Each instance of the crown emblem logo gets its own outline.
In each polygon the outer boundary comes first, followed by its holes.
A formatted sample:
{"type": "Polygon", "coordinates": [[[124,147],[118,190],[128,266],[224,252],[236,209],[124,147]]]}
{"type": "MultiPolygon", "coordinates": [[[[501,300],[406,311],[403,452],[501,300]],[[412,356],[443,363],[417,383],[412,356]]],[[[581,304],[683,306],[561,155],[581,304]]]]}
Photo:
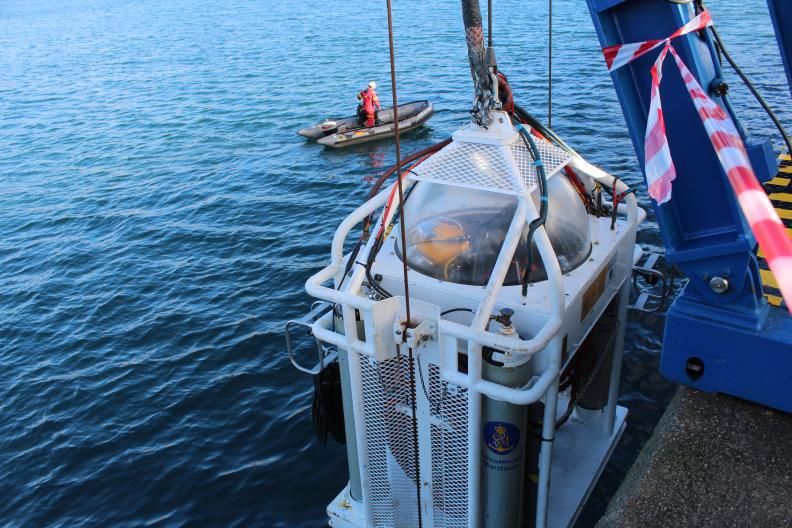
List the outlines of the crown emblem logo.
{"type": "Polygon", "coordinates": [[[513,424],[506,422],[496,422],[487,422],[484,427],[484,440],[489,450],[498,455],[507,455],[513,451],[518,446],[520,439],[520,430],[513,424]]]}

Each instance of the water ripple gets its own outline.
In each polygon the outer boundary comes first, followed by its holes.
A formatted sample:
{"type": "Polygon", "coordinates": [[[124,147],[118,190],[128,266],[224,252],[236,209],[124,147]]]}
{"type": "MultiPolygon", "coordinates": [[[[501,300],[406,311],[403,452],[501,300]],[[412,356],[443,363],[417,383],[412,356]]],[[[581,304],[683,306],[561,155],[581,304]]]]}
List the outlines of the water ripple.
{"type": "MultiPolygon", "coordinates": [[[[366,197],[371,181],[395,160],[389,142],[334,151],[298,140],[294,129],[324,117],[352,113],[357,90],[373,77],[381,82],[383,100],[389,99],[384,5],[356,0],[328,7],[324,1],[209,0],[205,2],[137,0],[5,0],[0,8],[0,133],[4,139],[0,157],[0,403],[0,524],[7,526],[319,526],[326,506],[346,481],[343,446],[318,447],[310,427],[311,382],[288,365],[280,332],[285,321],[304,312],[311,303],[301,284],[327,260],[334,226],[366,197]]],[[[555,128],[591,160],[643,190],[640,173],[587,11],[581,2],[559,2],[556,40],[555,128]]],[[[395,2],[397,59],[401,100],[431,97],[438,111],[429,126],[404,138],[404,151],[415,151],[443,138],[468,119],[469,77],[457,0],[395,2]]],[[[629,321],[622,400],[630,409],[630,427],[583,515],[581,526],[596,519],[650,432],[669,398],[671,387],[656,373],[663,321],[646,316],[629,321]]],[[[498,55],[520,101],[542,119],[546,118],[544,5],[506,0],[495,2],[498,55]]],[[[761,0],[712,7],[731,51],[787,123],[792,121],[778,56],[761,0]]],[[[734,103],[754,136],[772,136],[774,131],[743,88],[730,75],[734,103]]],[[[646,248],[663,247],[651,212],[638,238],[646,248]]]]}

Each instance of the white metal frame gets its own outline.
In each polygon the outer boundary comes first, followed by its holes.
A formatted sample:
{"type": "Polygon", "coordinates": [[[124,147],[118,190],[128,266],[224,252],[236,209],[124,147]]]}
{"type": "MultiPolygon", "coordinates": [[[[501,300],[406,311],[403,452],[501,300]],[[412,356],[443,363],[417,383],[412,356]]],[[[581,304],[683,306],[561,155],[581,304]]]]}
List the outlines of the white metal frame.
{"type": "MultiPolygon", "coordinates": [[[[518,198],[518,205],[486,289],[471,324],[465,325],[439,318],[435,321],[438,340],[441,346],[440,369],[442,379],[468,390],[470,425],[468,431],[470,466],[468,487],[469,499],[469,526],[476,527],[480,523],[481,441],[481,396],[521,405],[531,404],[544,398],[545,404],[542,436],[546,439],[554,438],[559,375],[561,364],[561,330],[564,307],[564,289],[563,276],[555,253],[543,227],[535,232],[535,241],[552,289],[550,312],[542,326],[530,340],[514,339],[486,331],[486,327],[526,224],[539,216],[529,191],[525,190],[518,198]],[[481,349],[485,346],[529,357],[545,349],[549,359],[546,369],[526,387],[514,389],[483,379],[481,349]],[[468,371],[465,375],[457,370],[457,339],[468,342],[468,371]]],[[[333,313],[328,313],[313,325],[313,334],[319,340],[374,358],[394,344],[391,328],[378,327],[373,319],[379,303],[368,298],[362,290],[365,269],[358,266],[346,280],[341,291],[324,285],[332,279],[336,288],[341,282],[346,267],[343,252],[344,243],[353,228],[384,205],[393,190],[392,186],[359,207],[340,224],[332,240],[331,264],[314,275],[306,282],[306,291],[312,296],[342,306],[344,334],[333,330],[333,313]],[[366,337],[361,341],[357,332],[356,309],[364,323],[366,337]]],[[[552,451],[545,441],[540,457],[537,505],[537,526],[544,527],[547,523],[547,509],[552,451]]],[[[363,402],[353,395],[353,403],[357,424],[357,443],[361,464],[361,476],[366,517],[371,521],[368,503],[368,488],[365,467],[367,448],[363,423],[363,402]]],[[[571,164],[611,188],[615,180],[617,193],[627,189],[623,183],[579,158],[574,158],[571,164]]],[[[639,218],[636,198],[631,194],[625,198],[630,240],[634,240],[639,218]]],[[[618,387],[618,374],[611,379],[607,422],[612,424],[618,387]]],[[[397,195],[387,214],[380,217],[377,226],[389,225],[399,205],[397,195]]],[[[350,378],[353,386],[361,384],[360,366],[350,362],[350,378]]],[[[359,257],[364,260],[372,249],[374,241],[372,236],[359,257]]],[[[615,354],[614,369],[620,367],[621,354],[615,354]]],[[[393,318],[404,316],[393,312],[393,318]]],[[[415,183],[408,180],[405,185],[415,183]]]]}

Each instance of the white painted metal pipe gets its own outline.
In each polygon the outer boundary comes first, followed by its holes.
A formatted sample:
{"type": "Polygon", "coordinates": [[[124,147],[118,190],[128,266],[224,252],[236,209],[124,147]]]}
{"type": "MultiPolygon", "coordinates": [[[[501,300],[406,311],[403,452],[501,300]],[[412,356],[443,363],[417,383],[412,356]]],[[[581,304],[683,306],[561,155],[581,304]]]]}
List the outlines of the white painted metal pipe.
{"type": "Polygon", "coordinates": [[[559,262],[555,252],[551,244],[544,225],[534,233],[534,238],[545,269],[547,274],[547,280],[550,286],[549,291],[553,293],[550,296],[550,302],[551,306],[549,322],[555,319],[562,320],[565,306],[564,297],[563,277],[559,262]]]}
{"type": "MultiPolygon", "coordinates": [[[[347,282],[344,290],[324,287],[323,283],[332,278],[334,279],[336,288],[340,284],[345,267],[343,249],[345,241],[350,231],[378,208],[384,205],[387,201],[393,186],[387,190],[383,191],[350,214],[336,230],[331,249],[331,264],[308,279],[305,287],[307,292],[314,297],[336,304],[347,304],[357,309],[371,311],[374,301],[358,295],[365,273],[365,269],[358,267],[347,282]]],[[[384,223],[390,223],[400,202],[396,194],[387,215],[381,215],[375,226],[378,230],[384,223]]],[[[365,260],[372,249],[376,238],[371,236],[359,257],[365,260]]]]}
{"type": "MultiPolygon", "coordinates": [[[[561,347],[562,339],[560,334],[556,334],[549,346],[549,365],[544,373],[552,373],[552,379],[549,374],[546,378],[549,382],[545,399],[545,411],[543,429],[543,437],[552,441],[543,441],[540,455],[539,472],[539,481],[537,487],[537,528],[545,528],[547,524],[547,518],[553,439],[555,431],[555,415],[557,406],[559,375],[561,363],[561,347]]],[[[562,320],[565,307],[563,279],[561,268],[544,226],[534,234],[539,253],[546,271],[550,288],[551,315],[550,320],[562,320]]]]}
{"type": "Polygon", "coordinates": [[[308,279],[305,286],[306,292],[313,297],[336,304],[347,304],[357,309],[366,310],[370,310],[374,302],[367,298],[349,294],[322,285],[327,281],[331,279],[339,270],[343,271],[343,263],[329,266],[321,270],[308,279]]]}
{"type": "Polygon", "coordinates": [[[525,389],[510,388],[485,380],[480,380],[474,383],[470,381],[469,377],[460,373],[449,373],[447,381],[484,395],[493,399],[519,405],[527,405],[539,401],[548,389],[554,379],[558,377],[559,372],[559,368],[548,367],[536,380],[534,384],[525,389]]]}
{"type": "MultiPolygon", "coordinates": [[[[527,205],[525,199],[520,199],[518,205],[486,287],[486,293],[479,305],[471,326],[472,330],[484,333],[487,327],[499,293],[519,242],[526,222],[527,205]]],[[[468,440],[470,467],[468,482],[469,526],[473,528],[480,526],[481,517],[481,394],[478,390],[468,391],[469,403],[468,407],[469,417],[468,440]]],[[[475,340],[469,340],[468,345],[468,378],[477,382],[482,381],[482,345],[475,340]]]]}
{"type": "MultiPolygon", "coordinates": [[[[614,428],[621,368],[623,355],[624,336],[631,283],[629,272],[634,264],[632,253],[619,256],[626,275],[619,291],[619,309],[617,334],[614,345],[614,351],[605,420],[606,434],[611,435],[614,428]]],[[[581,158],[574,158],[572,162],[572,166],[579,169],[601,183],[612,188],[615,182],[617,192],[621,193],[628,189],[627,185],[613,176],[590,164],[581,158]]],[[[637,207],[637,200],[633,193],[626,195],[628,225],[631,232],[628,236],[631,242],[630,246],[634,245],[638,225],[645,219],[647,213],[637,207]]],[[[620,209],[623,204],[619,204],[620,209]]]]}
{"type": "MultiPolygon", "coordinates": [[[[362,387],[362,377],[360,367],[360,354],[374,356],[373,343],[362,342],[358,337],[355,310],[360,310],[362,317],[370,317],[374,301],[358,295],[362,281],[363,269],[357,269],[346,285],[345,292],[323,286],[328,280],[335,279],[335,286],[339,286],[345,268],[343,250],[347,236],[354,227],[387,202],[390,193],[389,189],[382,192],[358,208],[349,215],[336,230],[331,247],[331,265],[310,277],[306,283],[306,291],[314,297],[341,305],[345,332],[343,336],[316,322],[311,329],[317,338],[347,349],[349,353],[349,365],[350,385],[354,387],[362,387]]],[[[368,525],[374,522],[372,508],[369,498],[369,488],[367,472],[368,449],[366,442],[366,425],[361,398],[358,390],[352,390],[353,413],[356,418],[356,438],[348,440],[356,442],[360,462],[360,477],[363,501],[368,525]]],[[[391,207],[388,215],[381,215],[377,228],[392,218],[395,207],[391,207]]],[[[367,244],[362,258],[366,258],[374,243],[374,236],[367,244]]],[[[398,203],[398,197],[393,200],[398,203]]]]}
{"type": "MultiPolygon", "coordinates": [[[[355,295],[359,294],[365,275],[365,268],[359,265],[353,272],[346,284],[345,291],[350,294],[355,295]]],[[[387,214],[382,214],[374,227],[374,232],[378,232],[384,225],[389,225],[393,220],[395,214],[401,203],[398,194],[394,193],[393,200],[387,214]]],[[[369,255],[376,241],[376,237],[372,236],[368,241],[364,249],[359,256],[360,261],[367,261],[369,255]]],[[[343,241],[347,235],[340,236],[337,230],[337,237],[341,239],[341,250],[343,250],[343,241]]],[[[386,194],[390,195],[393,190],[396,183],[394,183],[389,190],[379,194],[386,194]]],[[[370,214],[362,211],[363,216],[357,223],[370,214]]],[[[383,203],[387,202],[387,197],[383,203]]]]}
{"type": "MultiPolygon", "coordinates": [[[[359,461],[360,478],[362,495],[362,501],[365,506],[366,521],[368,526],[374,526],[374,521],[372,507],[369,497],[370,493],[367,468],[368,454],[368,446],[366,440],[366,419],[363,408],[362,394],[360,390],[352,390],[352,403],[356,426],[356,438],[359,461]]],[[[355,315],[355,310],[351,307],[342,305],[342,311],[345,333],[348,339],[347,350],[353,350],[355,341],[359,342],[357,335],[357,325],[355,315]]],[[[350,386],[355,387],[362,387],[362,378],[360,364],[360,356],[350,352],[349,357],[349,364],[350,386]]]]}
{"type": "Polygon", "coordinates": [[[344,244],[349,233],[353,228],[367,217],[386,203],[390,194],[390,187],[372,198],[357,208],[344,219],[335,232],[331,247],[331,262],[336,265],[343,260],[343,254],[344,244]]]}
{"type": "Polygon", "coordinates": [[[479,330],[447,320],[440,320],[439,327],[442,333],[462,339],[475,341],[482,345],[515,354],[532,355],[544,349],[563,324],[561,320],[548,319],[536,335],[530,339],[526,340],[510,338],[499,334],[479,330]]]}
{"type": "MultiPolygon", "coordinates": [[[[610,189],[616,182],[616,193],[626,192],[629,188],[624,182],[618,179],[599,168],[591,164],[581,157],[577,156],[570,161],[570,166],[574,169],[579,170],[592,178],[596,181],[610,189]]],[[[627,195],[625,199],[628,207],[628,220],[631,226],[636,227],[643,219],[638,220],[637,201],[633,193],[627,195]]]]}
{"type": "MultiPolygon", "coordinates": [[[[550,479],[552,460],[552,452],[555,433],[556,416],[559,386],[559,378],[555,375],[547,391],[545,402],[542,433],[542,439],[539,463],[539,479],[537,485],[537,505],[536,528],[544,528],[548,526],[549,494],[550,479]]],[[[561,338],[559,334],[552,344],[551,359],[551,369],[560,369],[561,343],[561,338]]]]}
{"type": "Polygon", "coordinates": [[[521,240],[523,229],[527,220],[528,206],[525,199],[520,199],[502,247],[494,266],[486,287],[486,293],[480,302],[473,322],[470,327],[477,330],[485,330],[488,324],[498,296],[513,259],[517,247],[521,240]]]}
{"type": "MultiPolygon", "coordinates": [[[[526,194],[520,201],[489,281],[486,294],[470,327],[444,320],[438,321],[441,334],[467,340],[468,344],[468,375],[459,373],[454,363],[443,368],[443,378],[450,382],[469,388],[469,453],[471,465],[469,486],[470,526],[478,526],[481,520],[480,481],[481,418],[480,411],[482,394],[495,399],[523,405],[535,402],[546,394],[546,408],[551,406],[553,415],[556,407],[561,353],[559,330],[561,326],[564,307],[563,278],[557,258],[544,228],[538,229],[534,235],[538,251],[547,272],[548,281],[554,294],[550,296],[551,309],[548,319],[531,340],[506,339],[498,334],[487,332],[486,327],[517,247],[529,214],[534,218],[538,216],[533,200],[526,194]],[[481,379],[481,347],[487,346],[513,353],[533,355],[549,346],[549,365],[532,386],[525,389],[512,389],[481,379]]],[[[317,338],[346,348],[354,353],[373,355],[372,344],[358,340],[355,310],[360,310],[362,317],[369,319],[374,302],[359,294],[365,271],[361,266],[355,270],[342,291],[326,287],[324,283],[334,277],[339,285],[344,268],[343,246],[349,232],[375,210],[385,204],[390,194],[390,189],[374,197],[347,217],[337,230],[332,244],[332,264],[311,277],[306,284],[306,291],[313,296],[343,306],[345,336],[332,331],[321,320],[314,325],[317,338]]],[[[549,477],[550,447],[545,447],[540,464],[540,480],[544,474],[545,486],[540,485],[539,492],[544,501],[538,506],[546,511],[549,477]]],[[[350,357],[350,377],[352,385],[361,386],[360,357],[350,357]]],[[[356,440],[362,461],[367,460],[365,440],[365,422],[358,425],[356,440]]],[[[398,205],[397,196],[387,214],[380,217],[377,227],[390,223],[398,205]]],[[[367,500],[368,490],[365,467],[361,466],[361,472],[368,519],[372,521],[370,506],[367,500]]],[[[358,394],[352,398],[356,416],[363,416],[363,403],[358,394]]],[[[362,252],[361,258],[366,258],[373,247],[373,237],[362,252]]]]}
{"type": "Polygon", "coordinates": [[[374,356],[374,347],[369,343],[364,343],[358,340],[353,341],[351,345],[349,345],[344,335],[320,326],[318,320],[312,327],[312,334],[319,340],[342,348],[346,348],[352,345],[352,351],[358,353],[370,356],[374,356]]]}

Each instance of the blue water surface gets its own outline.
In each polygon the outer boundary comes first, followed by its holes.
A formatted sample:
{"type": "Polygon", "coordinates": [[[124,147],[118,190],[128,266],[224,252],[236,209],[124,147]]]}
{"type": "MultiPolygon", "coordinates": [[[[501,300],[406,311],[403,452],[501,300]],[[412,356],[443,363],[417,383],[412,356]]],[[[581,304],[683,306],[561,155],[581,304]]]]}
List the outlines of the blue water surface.
{"type": "MultiPolygon", "coordinates": [[[[324,508],[347,481],[342,446],[318,446],[310,426],[311,381],[288,365],[281,331],[286,320],[304,313],[311,302],[301,286],[327,260],[331,235],[341,219],[364,199],[374,178],[395,160],[389,141],[336,152],[296,138],[294,130],[328,116],[349,115],[355,108],[355,93],[371,79],[379,80],[383,102],[390,98],[384,1],[186,0],[4,0],[0,5],[0,524],[6,526],[223,526],[314,527],[324,524],[324,508]]],[[[556,0],[554,127],[582,154],[640,189],[642,205],[649,207],[633,151],[584,1],[556,0]]],[[[438,111],[428,127],[405,138],[402,150],[409,153],[442,139],[466,121],[471,93],[458,0],[394,0],[400,100],[431,98],[438,111]]],[[[629,427],[579,524],[588,527],[598,518],[671,397],[674,387],[657,374],[662,317],[630,317],[621,400],[630,410],[629,427]]],[[[546,2],[496,0],[495,34],[500,64],[509,75],[519,102],[546,120],[546,2]]],[[[766,9],[761,0],[713,3],[713,13],[732,52],[787,123],[792,122],[787,91],[766,9]]],[[[771,125],[732,74],[734,101],[746,125],[758,136],[774,134],[771,125]]],[[[661,247],[652,213],[639,235],[644,248],[661,247]]]]}

